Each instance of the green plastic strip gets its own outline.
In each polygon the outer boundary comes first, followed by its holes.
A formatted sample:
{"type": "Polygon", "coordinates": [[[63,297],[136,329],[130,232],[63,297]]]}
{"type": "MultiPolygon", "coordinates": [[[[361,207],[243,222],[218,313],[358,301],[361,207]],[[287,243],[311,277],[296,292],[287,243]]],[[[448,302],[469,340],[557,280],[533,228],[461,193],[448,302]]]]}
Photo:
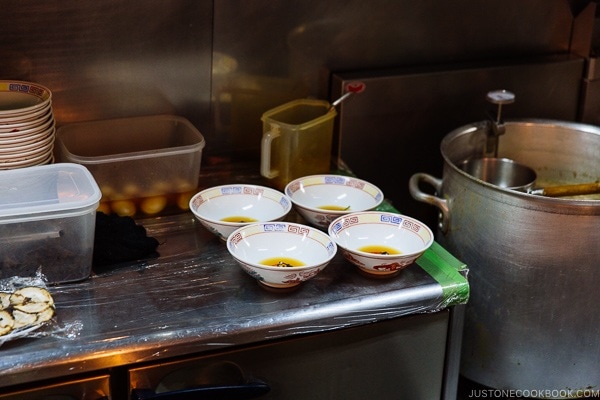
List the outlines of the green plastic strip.
{"type": "Polygon", "coordinates": [[[470,287],[466,278],[467,269],[465,264],[461,263],[436,242],[420,257],[415,262],[428,273],[441,285],[444,297],[444,307],[459,304],[464,304],[468,301],[470,293],[470,287]]]}
{"type": "MultiPolygon", "coordinates": [[[[424,254],[416,260],[416,263],[439,283],[442,288],[443,294],[443,302],[440,306],[443,308],[453,305],[464,304],[468,301],[470,293],[470,287],[467,278],[468,269],[466,265],[453,256],[449,252],[435,241],[430,248],[424,252],[424,254]]],[[[388,200],[384,200],[376,209],[378,211],[391,212],[401,214],[388,200]]],[[[356,176],[346,165],[343,165],[334,172],[341,175],[356,176]]]]}
{"type": "MultiPolygon", "coordinates": [[[[470,288],[466,276],[468,270],[466,265],[452,255],[438,243],[434,242],[430,248],[424,252],[424,254],[416,260],[416,263],[439,283],[442,288],[444,301],[441,307],[446,307],[458,304],[464,304],[468,301],[470,293],[470,288]]],[[[380,211],[401,213],[387,201],[384,201],[376,210],[380,211]]]]}

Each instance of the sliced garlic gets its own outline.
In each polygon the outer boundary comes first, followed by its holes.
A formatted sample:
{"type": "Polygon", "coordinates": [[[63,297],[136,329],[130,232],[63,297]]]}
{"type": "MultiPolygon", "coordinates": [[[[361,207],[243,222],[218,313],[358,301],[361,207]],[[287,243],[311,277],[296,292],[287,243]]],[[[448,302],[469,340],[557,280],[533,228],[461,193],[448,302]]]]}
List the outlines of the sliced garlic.
{"type": "Polygon", "coordinates": [[[10,299],[11,293],[4,292],[0,292],[0,310],[4,310],[9,308],[10,304],[10,299]]]}
{"type": "Polygon", "coordinates": [[[12,313],[14,320],[14,329],[22,328],[23,327],[33,325],[37,322],[37,314],[33,314],[14,309],[12,313]]]}
{"type": "Polygon", "coordinates": [[[37,318],[35,323],[42,323],[50,320],[54,315],[55,311],[53,307],[48,307],[47,309],[41,312],[36,314],[37,318]]]}
{"type": "Polygon", "coordinates": [[[45,322],[49,320],[53,317],[55,312],[53,299],[49,292],[44,288],[34,286],[21,288],[12,293],[0,292],[0,304],[3,308],[0,312],[0,335],[6,335],[17,329],[37,325],[45,322]]]}
{"type": "Polygon", "coordinates": [[[46,308],[54,306],[54,302],[51,295],[46,289],[38,287],[26,287],[16,290],[10,297],[10,302],[14,309],[29,313],[38,313],[44,311],[46,308]]]}
{"type": "Polygon", "coordinates": [[[11,332],[14,326],[14,319],[11,314],[6,311],[1,310],[3,311],[0,311],[0,336],[6,335],[7,334],[11,332]]]}

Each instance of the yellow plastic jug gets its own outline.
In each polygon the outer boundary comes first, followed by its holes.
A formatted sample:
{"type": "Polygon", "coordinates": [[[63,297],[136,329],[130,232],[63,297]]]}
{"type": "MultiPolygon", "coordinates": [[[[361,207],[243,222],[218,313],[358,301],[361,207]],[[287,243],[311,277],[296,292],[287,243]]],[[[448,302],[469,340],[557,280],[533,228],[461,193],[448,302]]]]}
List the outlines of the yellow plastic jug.
{"type": "Polygon", "coordinates": [[[261,118],[263,125],[263,132],[261,144],[261,175],[271,180],[274,187],[282,189],[293,179],[303,176],[330,172],[330,165],[334,120],[337,113],[328,101],[311,99],[298,99],[272,109],[264,113],[261,118]]]}

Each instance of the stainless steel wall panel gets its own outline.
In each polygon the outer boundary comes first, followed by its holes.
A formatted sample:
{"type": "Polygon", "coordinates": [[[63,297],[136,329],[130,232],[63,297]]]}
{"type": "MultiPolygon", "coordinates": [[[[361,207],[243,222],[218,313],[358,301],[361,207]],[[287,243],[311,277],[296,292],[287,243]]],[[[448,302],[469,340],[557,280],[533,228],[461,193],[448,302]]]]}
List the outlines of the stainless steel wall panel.
{"type": "Polygon", "coordinates": [[[73,0],[23,1],[0,0],[4,18],[0,28],[0,79],[23,79],[41,82],[53,90],[58,123],[134,115],[173,113],[189,118],[207,138],[207,154],[233,149],[257,158],[261,132],[260,115],[271,107],[298,97],[328,97],[329,75],[325,72],[426,66],[477,61],[491,61],[532,56],[569,53],[571,47],[573,24],[582,1],[554,0],[457,0],[449,2],[434,0],[331,0],[326,2],[314,0],[218,0],[149,0],[142,2],[119,0],[73,0]]]}
{"type": "Polygon", "coordinates": [[[1,0],[0,5],[4,17],[0,29],[0,57],[10,63],[0,62],[0,79],[21,79],[39,82],[52,90],[55,115],[58,125],[75,121],[99,119],[124,116],[172,113],[184,116],[205,130],[211,125],[209,119],[212,46],[212,0],[148,0],[140,3],[121,0],[83,1],[76,0],[20,1],[1,0]]]}
{"type": "Polygon", "coordinates": [[[334,74],[332,97],[339,96],[345,84],[357,80],[364,82],[367,89],[342,103],[339,113],[339,157],[351,166],[355,173],[379,186],[400,211],[424,221],[434,230],[437,226],[437,213],[429,206],[413,200],[408,191],[408,180],[415,172],[426,172],[441,178],[442,159],[439,148],[442,138],[451,131],[463,125],[486,119],[488,110],[494,115],[497,107],[485,102],[487,91],[504,89],[515,92],[516,102],[503,108],[503,119],[540,118],[574,121],[577,117],[581,78],[584,71],[584,59],[577,57],[563,56],[490,65],[458,65],[428,69],[407,69],[379,71],[360,71],[334,74]]]}
{"type": "MultiPolygon", "coordinates": [[[[440,1],[384,0],[337,0],[323,1],[255,0],[243,3],[236,0],[220,0],[215,2],[214,41],[215,61],[225,58],[229,67],[213,75],[213,97],[219,99],[214,108],[213,118],[224,142],[236,148],[258,154],[261,132],[260,115],[266,110],[293,98],[309,96],[327,98],[328,77],[323,71],[345,71],[434,65],[486,60],[490,61],[569,52],[573,14],[568,2],[564,0],[492,0],[483,2],[475,0],[440,1]]],[[[411,93],[402,93],[409,100],[411,93]]]]}

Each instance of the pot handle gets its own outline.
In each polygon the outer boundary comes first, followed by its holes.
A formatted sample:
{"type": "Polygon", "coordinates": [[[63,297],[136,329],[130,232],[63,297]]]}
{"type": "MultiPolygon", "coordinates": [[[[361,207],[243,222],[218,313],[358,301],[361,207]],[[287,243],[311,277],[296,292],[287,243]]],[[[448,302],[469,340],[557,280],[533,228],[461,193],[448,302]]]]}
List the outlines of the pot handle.
{"type": "Polygon", "coordinates": [[[433,205],[440,210],[440,216],[439,227],[442,233],[446,233],[449,228],[450,216],[447,200],[422,192],[419,188],[419,183],[424,182],[430,184],[435,189],[436,193],[440,193],[442,188],[442,180],[425,173],[414,173],[409,180],[409,189],[410,193],[415,200],[433,205]]]}

